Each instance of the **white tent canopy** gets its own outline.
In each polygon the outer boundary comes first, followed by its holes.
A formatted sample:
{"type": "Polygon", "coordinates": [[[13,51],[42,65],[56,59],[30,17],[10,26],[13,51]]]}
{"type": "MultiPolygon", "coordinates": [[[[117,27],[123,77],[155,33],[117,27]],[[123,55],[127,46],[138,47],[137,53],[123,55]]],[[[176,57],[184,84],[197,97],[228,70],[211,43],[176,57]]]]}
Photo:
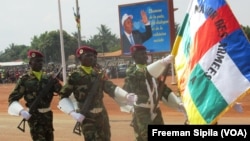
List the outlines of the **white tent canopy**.
{"type": "Polygon", "coordinates": [[[2,67],[3,66],[14,66],[27,65],[27,63],[22,61],[14,61],[12,62],[0,62],[0,66],[2,67]]]}

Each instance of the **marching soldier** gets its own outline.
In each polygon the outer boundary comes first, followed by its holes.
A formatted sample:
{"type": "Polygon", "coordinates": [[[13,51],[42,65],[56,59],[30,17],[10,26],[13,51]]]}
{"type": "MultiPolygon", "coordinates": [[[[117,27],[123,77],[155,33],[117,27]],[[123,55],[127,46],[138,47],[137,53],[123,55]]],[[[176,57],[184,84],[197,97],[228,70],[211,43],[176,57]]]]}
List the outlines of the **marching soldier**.
{"type": "Polygon", "coordinates": [[[28,53],[29,62],[30,70],[19,78],[14,89],[9,96],[8,101],[9,102],[8,113],[11,115],[19,116],[20,115],[27,121],[30,128],[30,133],[33,141],[54,141],[53,114],[50,107],[52,99],[54,95],[54,92],[58,93],[62,87],[58,80],[56,79],[53,80],[53,85],[49,92],[45,94],[45,96],[40,99],[36,110],[29,114],[29,109],[38,96],[39,92],[46,88],[46,84],[48,83],[52,76],[47,75],[42,72],[43,62],[43,54],[36,50],[29,50],[28,53]],[[24,98],[25,102],[25,109],[19,102],[20,98],[24,98]]]}
{"type": "MultiPolygon", "coordinates": [[[[123,88],[128,92],[132,92],[137,94],[138,99],[134,106],[134,110],[132,123],[135,133],[136,141],[148,141],[148,135],[147,137],[148,132],[147,128],[149,124],[164,124],[162,114],[159,105],[159,100],[162,100],[166,104],[171,107],[176,108],[183,108],[182,106],[181,99],[174,94],[171,89],[164,84],[163,90],[158,90],[159,82],[157,78],[163,73],[166,66],[172,62],[172,56],[170,55],[147,66],[147,56],[146,47],[137,44],[131,47],[130,50],[133,60],[136,62],[128,68],[126,72],[125,82],[123,88]]],[[[165,83],[164,81],[160,83],[165,83]]]]}
{"type": "Polygon", "coordinates": [[[107,79],[106,74],[102,69],[98,68],[97,59],[97,52],[92,48],[87,46],[83,46],[77,49],[76,54],[82,65],[76,69],[73,73],[68,76],[67,81],[60,93],[59,108],[65,113],[70,115],[79,123],[81,127],[81,131],[84,136],[85,141],[110,141],[111,137],[111,134],[108,114],[103,102],[104,92],[110,96],[120,104],[133,104],[137,100],[137,96],[132,93],[128,93],[107,79]],[[76,100],[76,104],[71,101],[69,97],[72,92],[76,100]],[[89,99],[92,95],[94,99],[89,99]],[[85,105],[87,101],[90,104],[85,105]],[[99,79],[98,82],[94,80],[99,79]]]}

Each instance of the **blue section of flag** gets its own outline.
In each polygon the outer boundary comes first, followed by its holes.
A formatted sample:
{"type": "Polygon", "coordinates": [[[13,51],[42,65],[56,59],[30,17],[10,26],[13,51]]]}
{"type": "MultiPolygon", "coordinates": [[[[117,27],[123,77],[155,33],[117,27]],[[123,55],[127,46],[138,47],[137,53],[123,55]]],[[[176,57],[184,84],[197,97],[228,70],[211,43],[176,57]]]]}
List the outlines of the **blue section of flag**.
{"type": "Polygon", "coordinates": [[[239,29],[237,30],[231,34],[230,34],[220,42],[222,43],[226,43],[225,49],[228,54],[234,62],[235,64],[244,76],[250,81],[250,44],[246,38],[245,34],[244,33],[241,29],[239,29]]]}

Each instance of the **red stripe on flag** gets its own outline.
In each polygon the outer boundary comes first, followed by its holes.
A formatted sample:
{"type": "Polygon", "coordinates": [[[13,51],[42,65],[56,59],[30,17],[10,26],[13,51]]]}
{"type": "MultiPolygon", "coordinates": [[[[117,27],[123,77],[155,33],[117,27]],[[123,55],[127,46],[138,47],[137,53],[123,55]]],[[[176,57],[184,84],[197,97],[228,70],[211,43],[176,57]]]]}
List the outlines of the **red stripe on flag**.
{"type": "Polygon", "coordinates": [[[228,35],[232,33],[234,31],[240,28],[240,26],[228,5],[223,5],[217,12],[217,16],[216,16],[212,19],[213,18],[208,18],[202,26],[198,30],[194,39],[194,46],[190,52],[196,54],[192,54],[190,60],[191,65],[190,68],[192,70],[195,64],[199,63],[198,62],[201,58],[211,47],[217,43],[223,38],[224,38],[226,34],[228,35]]]}

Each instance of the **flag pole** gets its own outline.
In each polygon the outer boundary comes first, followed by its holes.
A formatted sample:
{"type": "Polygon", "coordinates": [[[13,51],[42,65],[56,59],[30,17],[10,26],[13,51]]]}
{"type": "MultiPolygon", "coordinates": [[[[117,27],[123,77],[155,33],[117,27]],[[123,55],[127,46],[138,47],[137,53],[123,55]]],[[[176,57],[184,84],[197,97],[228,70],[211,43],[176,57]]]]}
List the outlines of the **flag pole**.
{"type": "Polygon", "coordinates": [[[65,57],[64,46],[63,33],[62,24],[61,9],[60,0],[58,0],[58,4],[59,16],[60,30],[60,38],[61,52],[62,65],[63,71],[63,81],[65,85],[66,79],[66,68],[65,57]]]}
{"type": "MultiPolygon", "coordinates": [[[[169,16],[170,20],[174,21],[172,22],[172,27],[175,27],[174,12],[178,10],[178,8],[174,8],[173,5],[174,7],[173,2],[173,0],[168,0],[170,11],[174,14],[170,14],[170,18],[169,16]]],[[[171,63],[171,77],[172,75],[171,83],[172,85],[176,85],[175,77],[175,73],[173,72],[175,72],[174,67],[174,60],[172,60],[171,63]]],[[[174,40],[175,39],[173,35],[175,35],[173,34],[177,32],[173,29],[175,28],[171,28],[171,46],[173,46],[174,40]]]]}
{"type": "Polygon", "coordinates": [[[175,73],[174,66],[174,61],[172,61],[171,64],[171,74],[172,78],[171,76],[172,80],[171,83],[172,85],[176,85],[177,84],[175,80],[175,75],[174,71],[175,73]]]}
{"type": "Polygon", "coordinates": [[[76,0],[76,11],[75,16],[77,24],[78,38],[78,47],[82,46],[81,45],[81,29],[80,20],[79,7],[78,0],[76,0]]]}

